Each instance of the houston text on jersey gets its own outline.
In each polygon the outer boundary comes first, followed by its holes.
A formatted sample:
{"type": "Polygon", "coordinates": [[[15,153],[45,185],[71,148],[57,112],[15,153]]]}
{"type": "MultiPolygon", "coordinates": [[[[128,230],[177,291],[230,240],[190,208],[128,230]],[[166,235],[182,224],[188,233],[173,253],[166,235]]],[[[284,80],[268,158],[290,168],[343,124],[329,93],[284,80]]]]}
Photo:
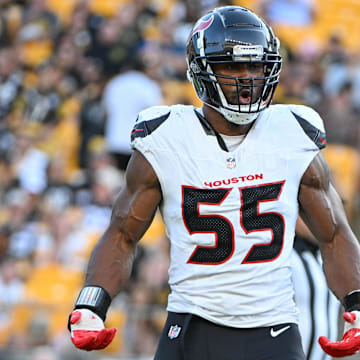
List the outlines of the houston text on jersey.
{"type": "Polygon", "coordinates": [[[262,174],[257,174],[244,176],[234,177],[229,179],[213,181],[214,182],[204,182],[204,186],[212,188],[213,187],[218,187],[223,185],[227,185],[234,184],[241,182],[259,180],[263,180],[263,174],[261,173],[262,174]]]}

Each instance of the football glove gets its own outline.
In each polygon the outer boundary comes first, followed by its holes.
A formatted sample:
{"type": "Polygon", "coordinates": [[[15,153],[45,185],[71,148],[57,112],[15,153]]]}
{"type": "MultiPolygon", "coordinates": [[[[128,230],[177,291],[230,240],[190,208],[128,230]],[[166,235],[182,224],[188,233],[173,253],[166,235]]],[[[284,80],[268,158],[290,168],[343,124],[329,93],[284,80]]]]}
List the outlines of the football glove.
{"type": "Polygon", "coordinates": [[[360,311],[354,311],[350,312],[345,312],[342,317],[345,319],[344,334],[341,341],[330,341],[326,336],[321,336],[318,341],[323,350],[328,354],[333,357],[343,357],[350,356],[356,353],[360,350],[360,311]]]}
{"type": "Polygon", "coordinates": [[[103,320],[96,314],[90,310],[85,308],[83,309],[77,309],[70,314],[69,323],[71,334],[71,339],[73,343],[77,348],[88,351],[102,349],[108,346],[114,338],[116,332],[116,328],[105,329],[103,320]]]}

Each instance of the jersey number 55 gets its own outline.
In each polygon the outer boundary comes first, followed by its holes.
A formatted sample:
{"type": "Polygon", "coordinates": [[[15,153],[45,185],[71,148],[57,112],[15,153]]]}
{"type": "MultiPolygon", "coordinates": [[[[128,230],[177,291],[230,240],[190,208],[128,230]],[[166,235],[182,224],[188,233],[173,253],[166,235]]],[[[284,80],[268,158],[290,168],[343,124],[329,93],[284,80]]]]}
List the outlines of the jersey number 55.
{"type": "MultiPolygon", "coordinates": [[[[216,242],[214,246],[197,246],[187,263],[197,264],[214,265],[221,264],[229,260],[233,254],[234,250],[234,226],[228,219],[220,215],[199,215],[199,204],[216,205],[220,205],[226,198],[233,189],[204,189],[182,186],[182,192],[183,196],[182,203],[183,217],[185,225],[191,235],[197,233],[215,233],[216,242]]],[[[254,245],[249,251],[242,262],[243,264],[274,261],[280,254],[283,246],[285,222],[282,215],[275,212],[259,213],[259,203],[278,200],[282,191],[285,181],[248,187],[239,188],[241,200],[240,213],[240,222],[242,228],[247,235],[252,232],[267,231],[272,231],[272,240],[270,243],[254,245]]]]}

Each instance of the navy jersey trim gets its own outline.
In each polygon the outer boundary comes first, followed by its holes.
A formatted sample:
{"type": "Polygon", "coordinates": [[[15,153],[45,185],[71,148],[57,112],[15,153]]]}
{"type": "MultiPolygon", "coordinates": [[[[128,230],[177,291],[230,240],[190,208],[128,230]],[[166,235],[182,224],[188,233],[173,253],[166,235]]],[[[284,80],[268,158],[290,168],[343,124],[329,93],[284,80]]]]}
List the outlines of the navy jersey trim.
{"type": "Polygon", "coordinates": [[[157,118],[145,121],[139,122],[141,123],[136,123],[131,133],[131,141],[134,141],[136,137],[137,138],[139,137],[143,138],[149,135],[153,132],[163,123],[167,120],[170,114],[170,110],[169,112],[157,118]]]}
{"type": "Polygon", "coordinates": [[[317,128],[305,119],[293,112],[292,113],[308,137],[316,144],[319,149],[321,149],[325,148],[327,143],[326,140],[326,134],[319,129],[317,128]]]}
{"type": "Polygon", "coordinates": [[[198,112],[199,111],[194,110],[194,111],[202,126],[207,136],[208,135],[216,136],[218,143],[221,149],[227,152],[229,152],[229,151],[222,137],[221,136],[212,126],[206,119],[203,115],[198,112]]]}

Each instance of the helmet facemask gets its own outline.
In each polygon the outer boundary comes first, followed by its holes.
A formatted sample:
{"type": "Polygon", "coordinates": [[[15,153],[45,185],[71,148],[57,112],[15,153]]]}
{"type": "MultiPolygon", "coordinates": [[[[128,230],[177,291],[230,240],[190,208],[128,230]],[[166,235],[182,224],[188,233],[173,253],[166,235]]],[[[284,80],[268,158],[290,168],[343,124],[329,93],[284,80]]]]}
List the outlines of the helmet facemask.
{"type": "MultiPolygon", "coordinates": [[[[271,102],[278,81],[281,68],[281,64],[279,64],[279,56],[260,55],[256,56],[244,53],[244,55],[233,57],[226,56],[202,57],[201,56],[195,57],[189,67],[190,77],[198,94],[207,91],[208,96],[212,101],[204,101],[210,106],[222,114],[227,120],[236,124],[248,124],[255,120],[259,113],[267,107],[271,102]],[[264,65],[264,75],[261,77],[251,78],[247,78],[228,76],[217,74],[214,70],[214,65],[221,63],[259,63],[264,65]],[[234,88],[236,95],[231,99],[227,99],[221,86],[228,86],[234,88]],[[240,100],[242,93],[247,93],[250,99],[249,104],[242,104],[240,100]]],[[[247,51],[246,46],[241,46],[243,52],[247,51]]],[[[253,50],[254,46],[249,46],[249,51],[253,50]]]]}

